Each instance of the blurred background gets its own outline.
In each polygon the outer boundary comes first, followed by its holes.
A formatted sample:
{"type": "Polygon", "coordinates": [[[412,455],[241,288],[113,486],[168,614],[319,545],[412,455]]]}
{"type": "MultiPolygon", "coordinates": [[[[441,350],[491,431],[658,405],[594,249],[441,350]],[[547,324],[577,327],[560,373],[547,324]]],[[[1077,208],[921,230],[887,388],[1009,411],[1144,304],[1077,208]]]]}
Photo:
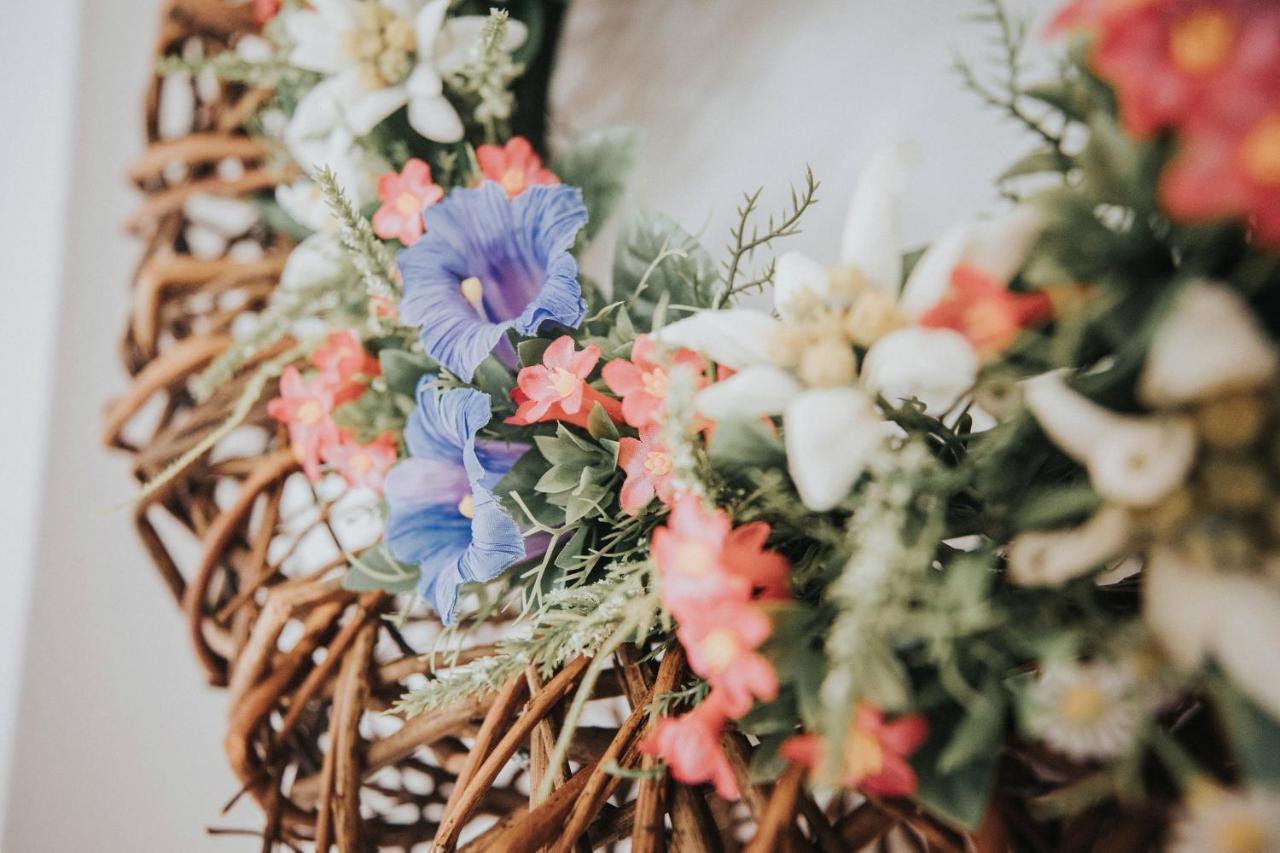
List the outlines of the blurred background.
{"type": "MultiPolygon", "coordinates": [[[[168,593],[135,539],[126,507],[132,488],[124,459],[101,451],[97,439],[104,402],[125,386],[115,353],[138,249],[119,225],[138,200],[122,175],[143,144],[141,103],[161,0],[43,0],[39,3],[7,2],[0,37],[1,290],[0,343],[4,398],[0,420],[0,516],[7,543],[0,561],[0,850],[13,852],[257,850],[253,837],[211,837],[207,827],[256,829],[262,820],[251,806],[218,813],[238,788],[222,757],[223,696],[203,683],[168,593]]],[[[916,144],[920,161],[909,188],[903,227],[908,244],[922,243],[952,222],[998,205],[993,178],[1032,144],[963,89],[951,65],[956,50],[982,63],[987,33],[964,20],[977,4],[952,0],[813,0],[802,5],[766,0],[573,0],[552,91],[553,123],[560,136],[616,123],[643,127],[648,139],[631,183],[628,206],[668,212],[719,254],[742,192],[764,184],[766,207],[780,207],[809,164],[822,182],[819,204],[804,218],[803,233],[785,245],[834,262],[845,208],[858,168],[877,147],[904,139],[916,144]]],[[[598,276],[608,269],[608,232],[586,261],[598,276]]],[[[1009,8],[1042,19],[1050,0],[1016,0],[1009,8]]]]}

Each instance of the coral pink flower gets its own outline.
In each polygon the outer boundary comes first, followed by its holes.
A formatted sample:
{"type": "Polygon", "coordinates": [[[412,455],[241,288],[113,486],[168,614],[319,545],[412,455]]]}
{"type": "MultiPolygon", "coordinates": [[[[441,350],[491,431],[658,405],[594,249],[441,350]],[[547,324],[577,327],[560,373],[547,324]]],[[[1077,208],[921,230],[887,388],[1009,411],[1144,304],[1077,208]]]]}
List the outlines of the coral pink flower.
{"type": "Polygon", "coordinates": [[[1123,124],[1132,133],[1143,137],[1165,127],[1179,127],[1205,108],[1221,101],[1245,97],[1250,86],[1263,85],[1275,68],[1274,58],[1280,49],[1280,13],[1273,4],[1249,0],[1097,0],[1073,4],[1060,14],[1054,25],[1060,29],[1086,28],[1096,31],[1096,40],[1088,61],[1093,69],[1116,88],[1123,124]]]}
{"type": "Polygon", "coordinates": [[[770,620],[756,604],[730,600],[686,615],[680,624],[677,635],[688,656],[690,668],[709,682],[727,716],[736,719],[747,713],[755,699],[770,701],[777,697],[778,681],[772,665],[756,651],[773,630],[770,620]]]}
{"type": "Polygon", "coordinates": [[[397,239],[406,246],[411,246],[420,238],[424,230],[422,212],[425,207],[435,204],[444,196],[444,189],[433,183],[429,164],[414,157],[407,162],[400,173],[388,172],[379,179],[377,189],[382,204],[373,216],[372,222],[375,233],[382,239],[397,239]]]}
{"type": "Polygon", "coordinates": [[[1024,294],[1010,292],[1005,285],[972,265],[962,264],[953,269],[948,290],[941,300],[918,319],[921,326],[952,329],[964,335],[982,356],[994,355],[1008,346],[1023,328],[1048,320],[1052,313],[1052,303],[1048,295],[1040,292],[1024,294]]]}
{"type": "MultiPolygon", "coordinates": [[[[664,415],[668,381],[667,368],[658,359],[658,346],[649,335],[641,335],[635,340],[630,360],[616,359],[607,363],[602,370],[603,377],[610,390],[623,398],[622,411],[627,423],[636,428],[659,422],[664,415]]],[[[705,365],[702,357],[690,350],[683,349],[670,353],[669,366],[684,366],[692,370],[698,378],[697,387],[704,387],[707,383],[703,373],[705,365]]]]}
{"type": "Polygon", "coordinates": [[[667,524],[654,530],[651,551],[661,573],[663,604],[680,620],[713,604],[729,600],[745,601],[759,588],[771,597],[785,596],[788,565],[785,557],[762,548],[769,534],[769,525],[759,521],[731,531],[728,515],[719,510],[705,510],[698,496],[684,495],[677,498],[667,524]]]}
{"type": "Polygon", "coordinates": [[[279,13],[282,7],[282,0],[253,0],[253,8],[255,21],[260,24],[264,24],[279,13]]]}
{"type": "Polygon", "coordinates": [[[504,145],[484,144],[476,147],[476,158],[484,178],[497,182],[506,192],[509,198],[514,198],[531,185],[552,185],[560,183],[559,178],[549,170],[544,168],[541,160],[525,137],[515,136],[504,145]]]}
{"type": "Polygon", "coordinates": [[[283,371],[279,382],[280,396],[268,402],[268,414],[288,426],[292,449],[301,463],[308,479],[314,482],[320,478],[320,457],[326,449],[340,440],[340,433],[332,418],[334,403],[332,390],[320,376],[305,382],[296,367],[290,366],[283,371]]]}
{"type": "Polygon", "coordinates": [[[710,697],[691,711],[679,717],[666,717],[658,721],[653,732],[640,746],[641,752],[658,757],[668,765],[674,778],[685,784],[693,785],[711,782],[720,796],[729,800],[738,800],[740,791],[731,767],[720,743],[726,718],[723,710],[714,698],[710,697]]]}
{"type": "Polygon", "coordinates": [[[600,402],[615,421],[621,416],[618,402],[596,391],[587,384],[586,379],[600,358],[600,348],[593,344],[575,353],[573,339],[566,334],[548,346],[539,365],[531,365],[520,370],[512,397],[518,403],[515,415],[506,419],[508,424],[525,425],[548,420],[563,420],[585,427],[588,417],[596,402],[600,402]]]}
{"type": "Polygon", "coordinates": [[[1270,88],[1237,87],[1231,96],[1207,108],[1185,128],[1178,154],[1162,174],[1159,188],[1161,203],[1172,218],[1187,221],[1202,221],[1237,215],[1249,217],[1259,241],[1273,247],[1280,246],[1280,52],[1278,48],[1270,88]]]}
{"type": "Polygon", "coordinates": [[[651,502],[655,496],[663,503],[669,504],[673,500],[672,461],[670,450],[662,440],[660,427],[651,425],[641,428],[639,438],[623,437],[619,443],[618,465],[626,472],[626,478],[620,493],[620,502],[623,510],[633,515],[637,513],[651,502]]]}
{"type": "Polygon", "coordinates": [[[364,487],[380,493],[387,472],[397,461],[397,444],[393,433],[385,433],[366,445],[361,445],[344,434],[337,443],[326,445],[322,450],[322,459],[341,475],[351,486],[364,487]]]}
{"type": "Polygon", "coordinates": [[[378,295],[374,295],[370,297],[369,309],[371,317],[375,319],[394,319],[398,317],[398,306],[395,301],[387,297],[378,295]]]}
{"type": "Polygon", "coordinates": [[[356,399],[364,392],[364,381],[380,375],[381,369],[378,360],[367,354],[358,335],[352,330],[329,331],[323,344],[312,352],[310,361],[320,372],[321,380],[333,390],[334,406],[356,399]]]}
{"type": "MultiPolygon", "coordinates": [[[[843,748],[843,766],[838,774],[847,787],[855,787],[869,794],[883,796],[910,796],[916,792],[918,778],[906,759],[924,742],[928,732],[927,720],[919,714],[909,714],[887,723],[881,711],[868,703],[860,703],[855,712],[843,748]]],[[[803,735],[789,739],[782,747],[782,755],[792,761],[810,767],[818,776],[826,776],[824,745],[820,737],[803,735]]]]}

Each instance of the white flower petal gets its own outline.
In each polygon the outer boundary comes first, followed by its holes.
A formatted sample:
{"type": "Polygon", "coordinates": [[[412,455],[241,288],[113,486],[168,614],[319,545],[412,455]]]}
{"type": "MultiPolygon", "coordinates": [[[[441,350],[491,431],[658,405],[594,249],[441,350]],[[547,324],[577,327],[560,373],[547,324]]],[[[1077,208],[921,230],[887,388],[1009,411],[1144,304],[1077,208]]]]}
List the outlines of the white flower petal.
{"type": "Polygon", "coordinates": [[[747,419],[780,414],[791,400],[804,389],[799,382],[787,372],[771,365],[750,366],[726,379],[709,386],[697,395],[697,409],[712,420],[747,419]]]}
{"type": "Polygon", "coordinates": [[[831,295],[830,277],[822,266],[804,254],[792,251],[784,254],[777,258],[774,277],[774,304],[777,311],[784,320],[796,320],[796,308],[807,301],[819,300],[826,303],[831,295]]]}
{"type": "Polygon", "coordinates": [[[1225,285],[1202,281],[1188,284],[1179,295],[1154,336],[1138,385],[1140,399],[1149,405],[1158,407],[1175,406],[1234,391],[1251,389],[1268,382],[1277,370],[1277,351],[1242,296],[1225,285]]]}
{"type": "Polygon", "coordinates": [[[382,121],[405,105],[409,100],[409,94],[404,84],[374,89],[365,89],[355,97],[343,101],[343,117],[351,132],[358,137],[366,135],[382,121]]]}
{"type": "Polygon", "coordinates": [[[464,134],[464,128],[460,118],[451,103],[442,95],[434,96],[413,96],[409,101],[409,121],[414,130],[428,139],[442,143],[451,143],[460,141],[464,134]]]}
{"type": "Polygon", "coordinates": [[[414,20],[414,27],[418,51],[421,56],[433,57],[436,39],[441,32],[450,0],[430,0],[418,13],[414,20]]]}
{"type": "MultiPolygon", "coordinates": [[[[465,15],[448,19],[435,45],[435,64],[444,72],[456,70],[467,62],[471,48],[482,35],[488,16],[465,15]]],[[[519,21],[509,17],[501,47],[503,51],[510,53],[518,49],[526,41],[528,32],[526,26],[519,21]]]]}
{"type": "Polygon", "coordinates": [[[916,263],[903,289],[898,305],[908,318],[915,320],[939,302],[945,295],[949,287],[953,270],[965,254],[972,234],[972,228],[968,225],[958,225],[951,228],[929,247],[916,263]]]}
{"type": "Polygon", "coordinates": [[[805,506],[819,512],[831,509],[846,496],[863,471],[870,455],[883,441],[882,423],[875,405],[856,388],[810,389],[799,395],[787,406],[784,417],[785,441],[790,473],[805,506]]]}
{"type": "Polygon", "coordinates": [[[1172,660],[1181,667],[1189,669],[1198,667],[1211,645],[1219,615],[1218,586],[1212,567],[1194,565],[1184,554],[1167,547],[1157,547],[1152,549],[1143,573],[1143,587],[1142,596],[1144,617],[1172,660]]]}
{"type": "Polygon", "coordinates": [[[280,286],[286,289],[296,289],[332,279],[341,274],[348,265],[347,256],[335,234],[313,234],[296,246],[289,255],[281,275],[280,286]]]}
{"type": "Polygon", "coordinates": [[[1030,247],[1039,236],[1045,226],[1045,216],[1036,206],[1022,203],[1003,215],[985,222],[975,223],[970,234],[970,239],[962,260],[980,269],[998,281],[1006,283],[1011,281],[1024,264],[1030,247]]]}
{"type": "Polygon", "coordinates": [[[355,6],[354,0],[308,0],[309,5],[317,11],[331,28],[339,32],[346,32],[356,27],[355,6]]]}
{"type": "Polygon", "coordinates": [[[443,82],[439,73],[429,63],[419,62],[404,83],[411,97],[432,97],[441,95],[443,91],[443,82]]]}
{"type": "Polygon", "coordinates": [[[353,64],[353,59],[345,48],[344,39],[347,28],[336,28],[321,12],[299,10],[288,12],[284,17],[284,27],[293,44],[290,54],[290,62],[297,67],[325,74],[335,74],[353,64]]]}
{"type": "Polygon", "coordinates": [[[725,366],[738,370],[754,365],[769,364],[768,343],[780,325],[778,320],[762,312],[744,308],[703,311],[665,326],[655,336],[667,345],[692,349],[725,366]]]}
{"type": "Polygon", "coordinates": [[[872,285],[896,297],[901,281],[902,265],[899,214],[900,201],[909,158],[906,146],[899,145],[879,152],[873,156],[860,175],[846,215],[841,250],[841,263],[858,268],[872,285]]]}
{"type": "Polygon", "coordinates": [[[968,340],[954,330],[908,327],[890,333],[874,344],[865,357],[862,368],[862,383],[869,391],[880,394],[893,403],[914,397],[922,401],[930,414],[939,415],[951,408],[974,385],[979,367],[978,357],[968,340]]]}
{"type": "Polygon", "coordinates": [[[1114,427],[1119,416],[1079,394],[1067,386],[1060,370],[1031,378],[1022,383],[1024,402],[1043,430],[1057,446],[1074,459],[1084,463],[1092,449],[1114,427]]]}
{"type": "Polygon", "coordinates": [[[1166,497],[1184,482],[1195,460],[1197,439],[1193,423],[1189,417],[1168,415],[1149,417],[1118,417],[1115,426],[1090,450],[1086,463],[1094,487],[1104,498],[1135,507],[1150,507],[1166,497]]]}
{"type": "Polygon", "coordinates": [[[1218,610],[1224,617],[1218,621],[1213,651],[1216,659],[1237,686],[1273,716],[1280,719],[1280,656],[1276,652],[1280,647],[1280,593],[1272,583],[1261,578],[1235,575],[1219,578],[1218,610]]]}
{"type": "Polygon", "coordinates": [[[1024,532],[1013,538],[1007,556],[1009,578],[1016,584],[1027,586],[1057,586],[1082,575],[1121,555],[1131,542],[1134,532],[1133,520],[1130,512],[1116,505],[1105,505],[1086,522],[1076,527],[1057,530],[1024,532]]]}

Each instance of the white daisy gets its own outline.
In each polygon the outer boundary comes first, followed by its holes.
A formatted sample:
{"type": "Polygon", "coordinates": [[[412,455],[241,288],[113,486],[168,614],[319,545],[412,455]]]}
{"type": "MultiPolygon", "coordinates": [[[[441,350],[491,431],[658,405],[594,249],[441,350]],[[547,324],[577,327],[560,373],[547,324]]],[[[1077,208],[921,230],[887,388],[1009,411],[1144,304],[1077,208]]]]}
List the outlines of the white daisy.
{"type": "Polygon", "coordinates": [[[1260,789],[1229,791],[1214,788],[1198,792],[1176,825],[1169,848],[1170,853],[1277,853],[1280,849],[1280,792],[1260,789]]]}
{"type": "Polygon", "coordinates": [[[1088,662],[1048,662],[1025,695],[1023,709],[1024,723],[1028,731],[1056,751],[1076,760],[1109,759],[1125,753],[1132,748],[1144,718],[1144,704],[1130,670],[1100,661],[1088,662]]]}

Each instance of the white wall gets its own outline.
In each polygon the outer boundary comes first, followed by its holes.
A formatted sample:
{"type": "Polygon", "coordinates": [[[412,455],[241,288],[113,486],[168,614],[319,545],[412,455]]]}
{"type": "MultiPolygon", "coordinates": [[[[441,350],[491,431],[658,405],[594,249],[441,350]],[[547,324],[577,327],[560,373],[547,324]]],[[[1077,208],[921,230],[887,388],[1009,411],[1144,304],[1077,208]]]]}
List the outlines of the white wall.
{"type": "MultiPolygon", "coordinates": [[[[0,164],[5,179],[0,188],[0,350],[4,393],[0,423],[0,515],[6,540],[0,575],[0,805],[8,745],[16,741],[6,827],[0,824],[0,850],[19,852],[256,850],[253,839],[209,840],[205,825],[257,825],[252,810],[224,819],[216,811],[236,789],[221,755],[222,695],[202,685],[175,608],[133,537],[127,512],[118,509],[132,490],[122,460],[99,451],[96,438],[103,401],[124,386],[115,351],[136,249],[117,225],[136,200],[119,175],[141,143],[140,99],[160,0],[6,0],[0,35],[0,164]],[[24,673],[19,690],[16,662],[27,586],[31,588],[24,673]],[[11,709],[20,704],[16,739],[11,709]]],[[[923,158],[905,211],[908,238],[921,242],[954,220],[995,202],[990,178],[1030,144],[964,92],[948,68],[955,43],[977,52],[980,33],[958,23],[971,4],[957,0],[817,0],[791,4],[768,0],[574,0],[564,63],[554,91],[559,125],[569,129],[628,122],[648,128],[648,143],[633,182],[631,205],[665,210],[720,249],[741,192],[763,183],[773,204],[810,163],[824,183],[821,200],[790,247],[834,261],[845,202],[860,163],[879,145],[904,136],[918,141],[923,158]]]]}

